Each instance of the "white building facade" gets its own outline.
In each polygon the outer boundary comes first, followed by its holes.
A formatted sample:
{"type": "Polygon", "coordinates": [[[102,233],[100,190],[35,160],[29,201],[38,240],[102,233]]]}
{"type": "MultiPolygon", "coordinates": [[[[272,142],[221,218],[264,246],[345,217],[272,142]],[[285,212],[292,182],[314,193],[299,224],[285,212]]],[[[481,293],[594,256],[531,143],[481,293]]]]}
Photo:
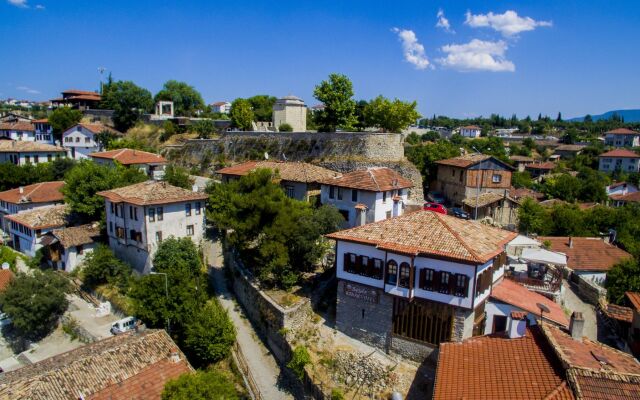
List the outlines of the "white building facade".
{"type": "Polygon", "coordinates": [[[70,157],[76,160],[86,159],[90,158],[90,154],[101,151],[102,147],[95,136],[103,131],[108,131],[117,135],[121,135],[121,133],[101,124],[85,124],[81,123],[74,126],[62,133],[62,145],[68,152],[70,157]]]}
{"type": "Polygon", "coordinates": [[[54,159],[66,157],[66,152],[64,148],[47,144],[30,141],[18,141],[0,140],[0,162],[10,162],[17,165],[36,164],[53,161],[54,159]]]}
{"type": "Polygon", "coordinates": [[[172,237],[179,238],[189,237],[196,245],[202,241],[205,227],[205,203],[208,195],[186,190],[169,185],[164,182],[148,181],[139,184],[98,193],[105,198],[107,233],[110,247],[118,257],[128,263],[140,274],[149,273],[153,268],[152,259],[162,240],[172,237]]]}
{"type": "Polygon", "coordinates": [[[630,150],[622,149],[617,149],[601,154],[599,157],[599,170],[603,172],[612,172],[616,171],[627,172],[640,172],[640,155],[630,150]]]}
{"type": "Polygon", "coordinates": [[[16,214],[22,211],[63,203],[63,196],[61,192],[64,182],[60,181],[45,182],[17,188],[2,192],[0,192],[0,230],[8,233],[8,226],[5,217],[9,215],[16,214]]]}
{"type": "Polygon", "coordinates": [[[20,212],[6,217],[9,228],[9,234],[12,246],[15,250],[23,253],[31,257],[35,256],[36,252],[43,247],[41,240],[44,235],[54,230],[65,226],[68,213],[68,208],[64,205],[53,205],[20,212]]]}
{"type": "Polygon", "coordinates": [[[482,128],[478,126],[472,125],[471,126],[467,126],[463,127],[460,128],[460,135],[464,137],[475,138],[479,138],[481,135],[482,128]]]}
{"type": "Polygon", "coordinates": [[[614,130],[606,132],[605,135],[605,145],[612,146],[617,148],[628,147],[636,147],[640,146],[640,133],[626,128],[619,128],[614,130]]]}
{"type": "Polygon", "coordinates": [[[288,124],[292,127],[294,132],[306,132],[306,126],[307,108],[303,100],[295,96],[285,96],[285,97],[278,99],[273,106],[273,116],[272,116],[274,128],[278,129],[283,124],[288,124]]]}

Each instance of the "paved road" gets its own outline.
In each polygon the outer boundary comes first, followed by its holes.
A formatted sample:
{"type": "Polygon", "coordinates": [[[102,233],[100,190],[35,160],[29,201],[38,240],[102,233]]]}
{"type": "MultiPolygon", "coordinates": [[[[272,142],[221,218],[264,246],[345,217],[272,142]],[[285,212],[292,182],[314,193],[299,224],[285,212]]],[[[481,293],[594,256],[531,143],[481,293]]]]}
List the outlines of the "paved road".
{"type": "Polygon", "coordinates": [[[215,290],[223,307],[227,309],[237,331],[237,341],[246,359],[263,399],[295,399],[292,395],[280,385],[280,369],[273,356],[260,340],[250,323],[244,315],[239,305],[235,304],[233,294],[228,290],[223,269],[223,260],[220,246],[218,242],[205,241],[205,253],[210,266],[213,270],[213,281],[215,290]]]}
{"type": "Polygon", "coordinates": [[[563,284],[565,292],[564,295],[564,307],[572,312],[577,311],[582,312],[585,322],[583,330],[583,336],[585,336],[592,340],[598,340],[598,332],[596,312],[593,306],[581,300],[566,280],[563,280],[563,284]]]}

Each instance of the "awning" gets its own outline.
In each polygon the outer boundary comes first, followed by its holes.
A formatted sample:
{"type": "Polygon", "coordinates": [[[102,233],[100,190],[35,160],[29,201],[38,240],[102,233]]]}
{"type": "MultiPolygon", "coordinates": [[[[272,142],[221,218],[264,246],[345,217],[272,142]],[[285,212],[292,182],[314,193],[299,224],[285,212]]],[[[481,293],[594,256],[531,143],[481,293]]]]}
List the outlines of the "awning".
{"type": "Polygon", "coordinates": [[[548,250],[542,249],[538,249],[524,248],[521,254],[520,259],[527,261],[563,266],[567,266],[567,259],[565,254],[561,253],[553,252],[548,250]]]}

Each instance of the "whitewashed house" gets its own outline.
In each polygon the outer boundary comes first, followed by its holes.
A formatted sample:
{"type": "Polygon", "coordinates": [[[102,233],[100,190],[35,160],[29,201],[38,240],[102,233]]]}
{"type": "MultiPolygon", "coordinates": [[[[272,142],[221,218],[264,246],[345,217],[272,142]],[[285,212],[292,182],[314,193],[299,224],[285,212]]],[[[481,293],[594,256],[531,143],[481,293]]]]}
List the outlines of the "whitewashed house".
{"type": "Polygon", "coordinates": [[[98,223],[93,224],[56,229],[47,233],[42,239],[41,244],[46,248],[45,253],[45,259],[49,265],[59,270],[70,272],[74,271],[78,266],[82,264],[86,256],[94,250],[97,245],[96,241],[100,235],[100,229],[98,223]]]}
{"type": "Polygon", "coordinates": [[[212,111],[216,113],[220,113],[229,114],[231,109],[231,103],[226,101],[219,101],[221,102],[216,102],[211,104],[212,111]]]}
{"type": "Polygon", "coordinates": [[[164,175],[167,160],[163,157],[157,154],[152,153],[139,150],[125,148],[114,150],[89,154],[91,158],[97,164],[113,166],[117,163],[129,167],[135,166],[147,175],[150,179],[162,179],[164,175]]]}
{"type": "Polygon", "coordinates": [[[151,271],[153,257],[161,241],[172,236],[178,238],[188,237],[198,244],[202,240],[205,227],[205,202],[208,196],[202,193],[194,192],[170,185],[165,182],[152,180],[98,193],[105,198],[107,233],[110,247],[119,258],[129,263],[140,273],[145,274],[151,271]]]}
{"type": "Polygon", "coordinates": [[[620,128],[605,132],[605,145],[612,146],[617,148],[624,147],[636,147],[640,146],[640,132],[634,131],[630,129],[626,128],[620,128]]]}
{"type": "Polygon", "coordinates": [[[471,126],[465,126],[460,128],[460,135],[464,137],[473,138],[479,138],[481,135],[482,128],[478,126],[474,125],[469,125],[471,126]]]}
{"type": "Polygon", "coordinates": [[[8,226],[5,220],[6,216],[19,213],[26,210],[63,203],[63,195],[61,191],[65,184],[63,181],[55,181],[51,182],[44,182],[8,190],[0,193],[0,230],[8,233],[8,226]]]}
{"type": "Polygon", "coordinates": [[[18,121],[10,123],[0,123],[0,137],[9,139],[17,141],[36,141],[35,128],[31,121],[27,122],[23,121],[18,121]]]}
{"type": "Polygon", "coordinates": [[[0,140],[0,162],[10,162],[17,165],[36,164],[53,161],[54,159],[66,157],[66,152],[64,148],[57,146],[36,142],[28,141],[0,140]]]}
{"type": "Polygon", "coordinates": [[[43,235],[55,229],[64,228],[67,224],[67,219],[69,212],[67,205],[53,205],[20,212],[16,214],[9,215],[4,218],[8,221],[11,243],[13,248],[29,256],[33,257],[38,250],[43,247],[42,240],[43,235]]]}
{"type": "Polygon", "coordinates": [[[358,226],[402,215],[408,200],[409,190],[413,187],[413,183],[392,169],[381,167],[372,167],[321,180],[321,203],[335,206],[344,217],[349,227],[358,226]]]}
{"type": "Polygon", "coordinates": [[[122,134],[114,129],[102,124],[91,124],[79,123],[62,133],[62,145],[69,153],[70,157],[77,160],[88,159],[91,153],[102,151],[102,146],[96,138],[96,135],[104,131],[107,131],[121,137],[122,134]]]}
{"type": "Polygon", "coordinates": [[[632,183],[628,182],[617,182],[613,183],[605,188],[606,190],[607,196],[611,197],[612,196],[618,196],[625,195],[638,192],[638,187],[632,183]]]}
{"type": "Polygon", "coordinates": [[[599,170],[605,172],[613,172],[617,170],[623,172],[640,172],[640,155],[639,155],[633,151],[625,149],[615,149],[610,151],[600,154],[599,159],[599,170]]]}
{"type": "Polygon", "coordinates": [[[42,143],[54,144],[53,129],[51,125],[49,124],[48,119],[40,119],[32,121],[34,126],[35,132],[35,140],[42,143]]]}
{"type": "Polygon", "coordinates": [[[505,245],[518,234],[472,221],[468,221],[428,211],[414,211],[401,216],[337,232],[326,236],[336,241],[336,273],[338,281],[336,319],[336,328],[355,338],[380,348],[423,361],[441,342],[457,341],[483,333],[485,328],[485,307],[492,290],[494,277],[500,277],[506,260],[505,245]]]}

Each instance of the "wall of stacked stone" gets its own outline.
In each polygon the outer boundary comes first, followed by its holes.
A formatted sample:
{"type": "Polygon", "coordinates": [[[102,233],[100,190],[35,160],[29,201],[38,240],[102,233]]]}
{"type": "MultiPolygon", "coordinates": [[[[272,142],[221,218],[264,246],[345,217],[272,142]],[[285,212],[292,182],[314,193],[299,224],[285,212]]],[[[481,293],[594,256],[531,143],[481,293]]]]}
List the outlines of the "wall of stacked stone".
{"type": "Polygon", "coordinates": [[[601,287],[588,279],[586,279],[576,274],[573,274],[573,279],[577,284],[579,296],[589,303],[595,306],[599,304],[600,298],[606,298],[607,293],[606,289],[601,287]]]}

